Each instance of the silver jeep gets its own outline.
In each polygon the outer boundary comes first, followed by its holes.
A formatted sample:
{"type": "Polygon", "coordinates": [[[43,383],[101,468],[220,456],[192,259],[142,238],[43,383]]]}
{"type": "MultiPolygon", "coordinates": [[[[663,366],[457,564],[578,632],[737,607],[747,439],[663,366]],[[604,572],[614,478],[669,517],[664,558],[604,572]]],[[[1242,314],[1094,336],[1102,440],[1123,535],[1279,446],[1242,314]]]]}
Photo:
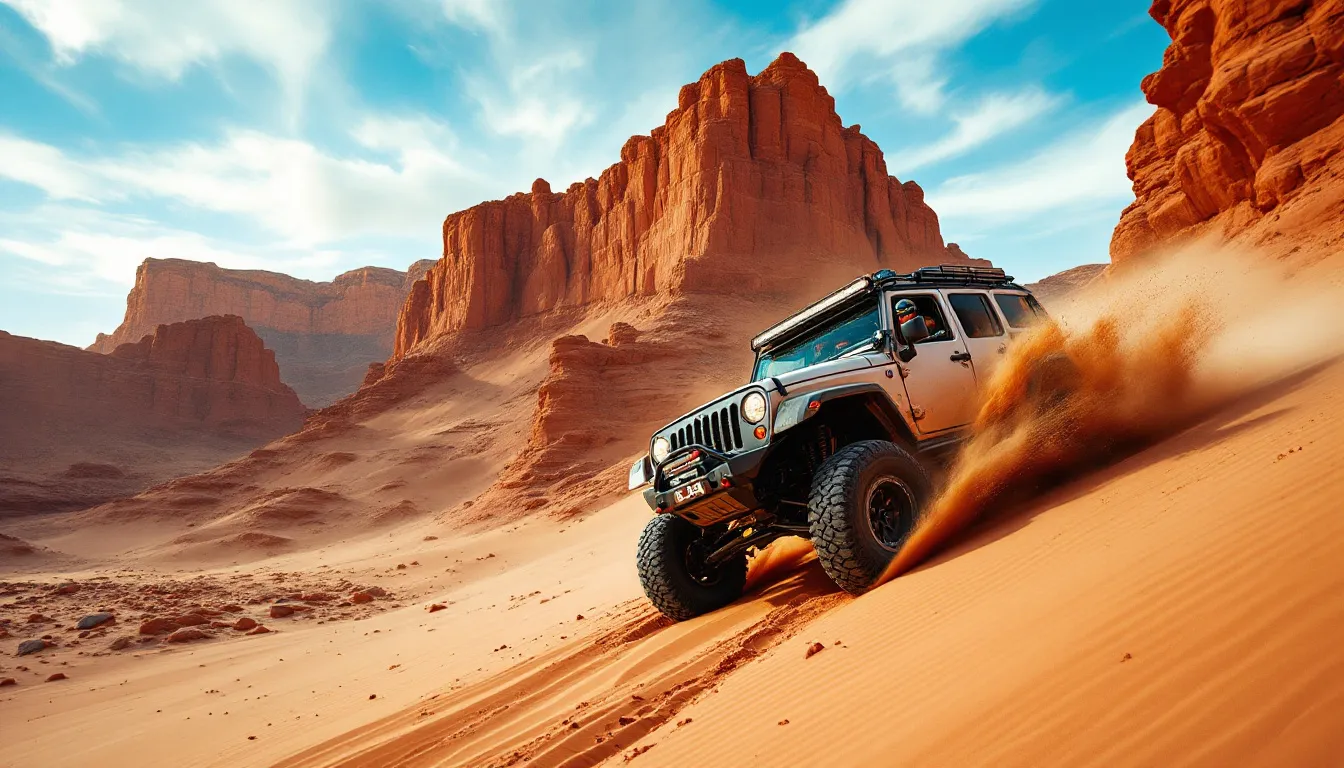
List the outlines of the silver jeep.
{"type": "Polygon", "coordinates": [[[926,465],[935,465],[966,438],[983,389],[1012,338],[1046,316],[1035,298],[1000,269],[945,264],[902,275],[886,269],[858,279],[759,334],[750,342],[756,358],[750,382],[676,419],[652,435],[649,454],[630,467],[629,488],[640,489],[656,514],[646,527],[638,545],[638,568],[646,595],[663,614],[681,621],[726,606],[744,591],[748,552],[788,534],[812,539],[824,571],[843,589],[859,594],[872,586],[908,537],[932,493],[926,465]]]}

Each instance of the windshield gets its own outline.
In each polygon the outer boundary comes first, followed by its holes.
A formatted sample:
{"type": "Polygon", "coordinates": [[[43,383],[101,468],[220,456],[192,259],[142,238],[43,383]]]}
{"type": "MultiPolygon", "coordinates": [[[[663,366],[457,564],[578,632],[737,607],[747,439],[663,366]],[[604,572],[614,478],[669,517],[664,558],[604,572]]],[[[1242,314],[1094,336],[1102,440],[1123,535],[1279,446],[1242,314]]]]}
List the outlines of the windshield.
{"type": "Polygon", "coordinates": [[[756,381],[827,361],[855,350],[872,341],[874,335],[881,327],[876,301],[861,306],[777,347],[763,350],[758,357],[752,379],[756,381]]]}

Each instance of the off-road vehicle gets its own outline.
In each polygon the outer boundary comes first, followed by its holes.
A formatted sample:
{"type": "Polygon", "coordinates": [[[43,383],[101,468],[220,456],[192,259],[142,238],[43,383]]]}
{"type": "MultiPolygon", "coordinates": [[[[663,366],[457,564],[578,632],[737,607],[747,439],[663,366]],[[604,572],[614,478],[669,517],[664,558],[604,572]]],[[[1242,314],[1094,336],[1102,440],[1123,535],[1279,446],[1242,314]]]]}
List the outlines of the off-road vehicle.
{"type": "Polygon", "coordinates": [[[863,276],[760,333],[750,344],[756,356],[749,383],[678,418],[652,435],[649,453],[629,469],[629,488],[645,487],[644,497],[655,512],[638,544],[638,571],[648,599],[665,615],[681,621],[716,609],[736,600],[744,589],[748,552],[788,534],[812,539],[824,571],[843,589],[859,594],[872,586],[910,534],[932,492],[928,467],[964,440],[977,411],[978,395],[1014,337],[1046,315],[1036,299],[1000,269],[947,264],[899,274],[887,269],[863,276]]]}

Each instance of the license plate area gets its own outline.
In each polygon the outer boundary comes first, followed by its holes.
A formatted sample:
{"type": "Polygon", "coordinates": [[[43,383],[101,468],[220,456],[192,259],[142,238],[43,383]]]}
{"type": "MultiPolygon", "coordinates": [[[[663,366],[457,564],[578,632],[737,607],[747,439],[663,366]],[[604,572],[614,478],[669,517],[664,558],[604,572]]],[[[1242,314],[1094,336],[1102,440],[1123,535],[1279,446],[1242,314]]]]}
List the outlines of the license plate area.
{"type": "Polygon", "coordinates": [[[679,505],[696,498],[702,497],[707,493],[708,487],[706,482],[702,480],[697,480],[674,490],[673,494],[674,502],[679,505]]]}

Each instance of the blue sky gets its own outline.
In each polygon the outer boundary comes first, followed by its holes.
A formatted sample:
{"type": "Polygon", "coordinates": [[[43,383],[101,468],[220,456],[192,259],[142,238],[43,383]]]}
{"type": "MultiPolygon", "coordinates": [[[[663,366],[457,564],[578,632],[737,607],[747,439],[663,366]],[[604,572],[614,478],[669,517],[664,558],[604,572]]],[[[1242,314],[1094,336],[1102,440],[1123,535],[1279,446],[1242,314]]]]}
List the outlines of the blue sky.
{"type": "Polygon", "coordinates": [[[1105,256],[1120,209],[1132,198],[1122,159],[1136,128],[1151,112],[1138,91],[1142,76],[1158,68],[1167,37],[1146,15],[1147,2],[1052,0],[878,0],[554,2],[511,0],[0,0],[0,330],[83,345],[119,323],[136,264],[148,256],[212,260],[226,267],[267,268],[318,281],[366,263],[396,267],[439,255],[439,223],[452,211],[527,188],[539,176],[559,190],[612,164],[629,135],[649,133],[675,105],[678,88],[723,58],[741,57],[755,73],[783,50],[792,50],[819,73],[846,124],[858,123],[883,148],[892,174],[919,182],[940,216],[945,237],[1029,280],[1105,256]]]}

